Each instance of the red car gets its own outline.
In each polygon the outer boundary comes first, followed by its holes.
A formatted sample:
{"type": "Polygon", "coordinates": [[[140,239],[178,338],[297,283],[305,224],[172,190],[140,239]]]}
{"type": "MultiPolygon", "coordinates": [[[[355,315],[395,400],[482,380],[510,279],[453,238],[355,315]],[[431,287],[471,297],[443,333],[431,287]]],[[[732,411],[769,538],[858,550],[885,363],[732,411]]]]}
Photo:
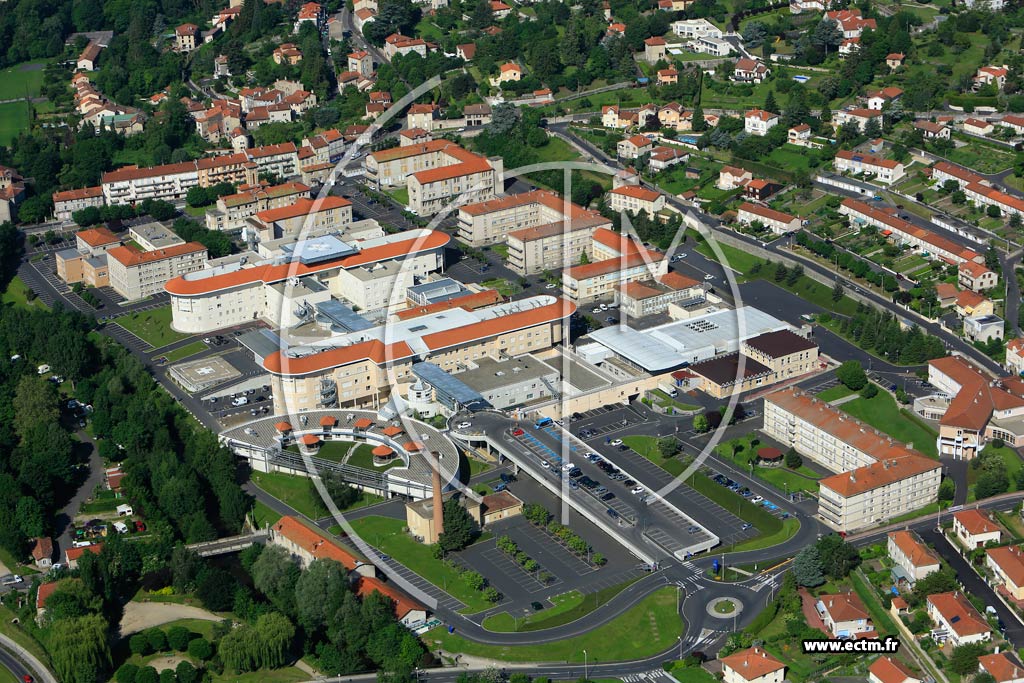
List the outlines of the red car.
{"type": "Polygon", "coordinates": [[[516,437],[522,436],[524,434],[524,430],[520,428],[517,428],[512,431],[512,435],[516,437]]]}
{"type": "Polygon", "coordinates": [[[144,523],[140,520],[136,520],[134,523],[135,529],[138,532],[142,532],[146,531],[146,527],[144,523]]]}
{"type": "Polygon", "coordinates": [[[23,675],[22,679],[24,683],[33,683],[34,681],[33,677],[28,674],[24,674],[26,675],[23,675]]]}

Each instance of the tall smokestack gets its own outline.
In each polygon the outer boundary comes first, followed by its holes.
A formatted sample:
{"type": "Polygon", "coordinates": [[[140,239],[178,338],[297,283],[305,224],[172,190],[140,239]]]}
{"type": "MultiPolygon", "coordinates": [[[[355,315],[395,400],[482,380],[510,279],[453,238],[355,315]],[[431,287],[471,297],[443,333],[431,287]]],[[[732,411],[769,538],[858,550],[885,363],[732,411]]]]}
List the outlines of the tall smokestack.
{"type": "Polygon", "coordinates": [[[435,540],[443,531],[443,504],[442,489],[440,469],[440,454],[436,451],[431,452],[433,460],[432,484],[433,492],[433,519],[435,535],[435,540]]]}

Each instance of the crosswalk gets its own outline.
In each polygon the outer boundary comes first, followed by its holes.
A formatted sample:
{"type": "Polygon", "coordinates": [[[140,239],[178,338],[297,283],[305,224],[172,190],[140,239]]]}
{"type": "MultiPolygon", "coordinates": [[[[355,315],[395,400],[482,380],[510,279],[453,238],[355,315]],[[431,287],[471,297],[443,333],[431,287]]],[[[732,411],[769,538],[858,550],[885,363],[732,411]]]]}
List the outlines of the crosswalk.
{"type": "Polygon", "coordinates": [[[655,669],[650,671],[624,675],[620,679],[625,683],[675,683],[676,679],[662,669],[655,669]]]}

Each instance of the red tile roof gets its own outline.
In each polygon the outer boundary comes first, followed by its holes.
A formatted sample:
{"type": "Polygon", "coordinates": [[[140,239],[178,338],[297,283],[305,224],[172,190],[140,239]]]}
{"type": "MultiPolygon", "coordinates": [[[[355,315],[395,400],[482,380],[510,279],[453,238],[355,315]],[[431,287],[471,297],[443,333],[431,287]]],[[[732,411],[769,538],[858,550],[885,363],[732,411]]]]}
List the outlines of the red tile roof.
{"type": "Polygon", "coordinates": [[[51,200],[55,203],[92,198],[97,198],[102,196],[102,186],[95,186],[78,189],[75,189],[54,193],[51,200]]]}
{"type": "Polygon", "coordinates": [[[955,521],[959,523],[971,536],[982,535],[1000,531],[1000,527],[977,509],[969,509],[956,512],[953,516],[955,521]]]}
{"type": "Polygon", "coordinates": [[[1024,669],[1017,661],[1013,659],[1005,652],[983,655],[978,658],[979,667],[992,676],[996,681],[996,683],[1007,683],[1010,681],[1016,681],[1024,678],[1024,669]]]}
{"type": "Polygon", "coordinates": [[[113,259],[127,267],[134,267],[149,263],[201,252],[206,253],[207,247],[197,242],[189,242],[150,251],[141,251],[133,246],[119,246],[111,248],[107,253],[109,258],[113,259]]]}
{"type": "Polygon", "coordinates": [[[797,217],[759,205],[754,204],[747,202],[740,205],[739,210],[756,215],[769,220],[782,222],[788,224],[797,219],[797,217]]]}
{"type": "Polygon", "coordinates": [[[403,593],[393,588],[389,585],[373,577],[361,576],[357,587],[357,593],[362,599],[371,593],[377,592],[389,598],[394,602],[395,616],[400,620],[413,611],[427,611],[424,607],[403,593]]]}
{"type": "Polygon", "coordinates": [[[329,539],[304,524],[296,518],[291,516],[284,516],[273,527],[274,534],[279,534],[312,555],[316,559],[330,559],[338,562],[350,570],[363,563],[356,556],[329,539]]]}
{"type": "Polygon", "coordinates": [[[889,537],[897,547],[914,567],[923,567],[940,564],[938,556],[920,540],[916,533],[904,530],[889,533],[889,537]]]}
{"type": "Polygon", "coordinates": [[[540,204],[557,211],[563,215],[567,214],[572,218],[583,217],[591,212],[573,203],[554,192],[546,190],[534,190],[529,192],[521,193],[467,205],[460,207],[460,211],[469,215],[477,216],[513,208],[527,206],[533,204],[540,204]]]}
{"type": "Polygon", "coordinates": [[[653,202],[660,196],[660,193],[639,186],[631,185],[625,185],[613,190],[609,193],[638,199],[642,201],[653,202]]]}
{"type": "Polygon", "coordinates": [[[991,560],[1001,569],[1004,575],[1017,587],[1024,587],[1024,554],[1018,546],[1004,546],[1002,547],[987,549],[986,553],[991,560]]]}
{"type": "Polygon", "coordinates": [[[45,608],[45,604],[49,597],[56,591],[58,584],[57,582],[43,583],[37,588],[36,609],[40,610],[45,608]]]}
{"type": "Polygon", "coordinates": [[[721,659],[722,664],[740,675],[744,680],[753,681],[763,676],[785,668],[784,664],[761,648],[750,648],[725,657],[721,659]]]}
{"type": "Polygon", "coordinates": [[[868,671],[882,683],[905,683],[908,679],[912,681],[917,681],[921,680],[919,675],[914,673],[902,662],[887,656],[882,656],[877,659],[868,667],[868,671]]]}
{"type": "Polygon", "coordinates": [[[98,247],[120,242],[120,239],[111,231],[105,227],[83,230],[76,233],[76,238],[80,239],[88,245],[92,247],[98,247]]]}
{"type": "Polygon", "coordinates": [[[928,595],[927,600],[942,616],[948,625],[958,636],[963,637],[990,632],[990,628],[982,616],[971,604],[963,594],[958,591],[928,595]]]}
{"type": "Polygon", "coordinates": [[[92,545],[74,548],[76,547],[69,548],[65,551],[65,555],[67,562],[75,562],[81,558],[86,552],[97,554],[101,552],[104,543],[97,543],[92,545]]]}
{"type": "Polygon", "coordinates": [[[353,205],[350,201],[342,197],[332,195],[317,199],[301,198],[291,205],[259,212],[255,215],[258,219],[268,224],[278,221],[286,220],[306,215],[335,210],[353,205]]]}
{"type": "Polygon", "coordinates": [[[32,551],[31,553],[34,560],[38,562],[39,561],[49,559],[52,557],[54,548],[52,539],[48,537],[42,537],[34,539],[32,551]]]}

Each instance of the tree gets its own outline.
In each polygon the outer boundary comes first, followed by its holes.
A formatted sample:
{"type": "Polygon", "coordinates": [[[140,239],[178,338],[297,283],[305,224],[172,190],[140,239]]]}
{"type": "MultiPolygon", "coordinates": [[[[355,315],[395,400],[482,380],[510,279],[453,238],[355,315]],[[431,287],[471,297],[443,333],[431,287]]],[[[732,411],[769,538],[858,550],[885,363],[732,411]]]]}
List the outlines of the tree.
{"type": "Polygon", "coordinates": [[[941,481],[938,493],[938,501],[953,501],[955,496],[955,483],[952,478],[948,477],[941,481]]]}
{"type": "Polygon", "coordinates": [[[657,444],[659,452],[663,458],[670,458],[676,455],[679,451],[679,442],[673,437],[664,437],[657,440],[657,444]]]}
{"type": "Polygon", "coordinates": [[[314,632],[327,627],[330,621],[340,608],[345,593],[348,589],[346,568],[337,561],[326,559],[316,559],[299,576],[295,585],[295,601],[298,623],[308,632],[314,632]]]}
{"type": "Polygon", "coordinates": [[[845,294],[845,290],[842,284],[838,280],[832,289],[832,293],[831,297],[833,302],[837,303],[842,300],[845,294]]]}
{"type": "Polygon", "coordinates": [[[843,385],[857,392],[869,382],[863,368],[859,362],[851,360],[843,363],[836,371],[836,376],[843,385]]]}
{"type": "Polygon", "coordinates": [[[112,663],[109,647],[108,624],[100,615],[93,614],[72,619],[61,619],[50,626],[49,641],[52,665],[59,679],[67,683],[92,683],[102,677],[106,680],[104,673],[109,671],[112,663]]]}
{"type": "Polygon", "coordinates": [[[189,661],[180,661],[174,671],[177,683],[198,683],[200,676],[199,672],[189,661]]]}
{"type": "Polygon", "coordinates": [[[268,597],[277,608],[288,614],[295,614],[296,585],[300,574],[300,570],[287,551],[280,546],[274,545],[265,548],[253,565],[251,573],[253,584],[258,590],[268,597]]]}
{"type": "Polygon", "coordinates": [[[985,264],[988,269],[996,272],[1000,272],[1000,262],[999,253],[994,244],[990,243],[984,254],[985,264]]]}
{"type": "Polygon", "coordinates": [[[799,585],[809,587],[815,587],[824,583],[825,579],[819,554],[816,545],[810,545],[801,550],[794,558],[793,569],[793,575],[799,585]]]}
{"type": "Polygon", "coordinates": [[[866,399],[870,399],[874,397],[878,394],[878,387],[873,383],[869,383],[864,386],[860,393],[861,397],[866,399]]]}
{"type": "Polygon", "coordinates": [[[786,453],[784,457],[784,463],[787,468],[794,469],[799,469],[803,464],[802,458],[794,448],[790,448],[786,453]]]}
{"type": "Polygon", "coordinates": [[[778,113],[779,110],[776,101],[773,90],[769,90],[766,96],[764,104],[764,109],[769,112],[778,113]]]}
{"type": "Polygon", "coordinates": [[[460,499],[455,495],[444,502],[443,511],[443,517],[444,531],[439,535],[438,544],[445,552],[452,552],[465,548],[479,536],[480,530],[477,523],[463,506],[460,499]]]}
{"type": "Polygon", "coordinates": [[[963,676],[976,672],[978,668],[978,657],[984,655],[986,651],[985,645],[981,643],[968,643],[954,648],[950,654],[948,666],[953,673],[963,676]]]}
{"type": "Polygon", "coordinates": [[[856,548],[837,534],[829,534],[820,538],[815,545],[822,569],[829,578],[836,579],[842,579],[849,575],[851,571],[860,564],[861,558],[856,548]]]}
{"type": "Polygon", "coordinates": [[[990,470],[982,473],[978,478],[975,485],[975,495],[977,499],[981,499],[1001,494],[1006,492],[1009,486],[1009,480],[1005,470],[990,470]]]}
{"type": "Polygon", "coordinates": [[[200,637],[191,640],[188,645],[188,653],[191,658],[202,661],[210,659],[213,655],[214,649],[211,643],[204,638],[200,637]]]}
{"type": "Polygon", "coordinates": [[[191,634],[187,628],[180,626],[172,626],[166,633],[168,646],[172,649],[178,652],[183,652],[187,649],[191,634]]]}
{"type": "Polygon", "coordinates": [[[708,418],[705,414],[700,414],[695,416],[693,422],[693,428],[696,432],[701,433],[707,432],[710,428],[710,423],[708,418]]]}

